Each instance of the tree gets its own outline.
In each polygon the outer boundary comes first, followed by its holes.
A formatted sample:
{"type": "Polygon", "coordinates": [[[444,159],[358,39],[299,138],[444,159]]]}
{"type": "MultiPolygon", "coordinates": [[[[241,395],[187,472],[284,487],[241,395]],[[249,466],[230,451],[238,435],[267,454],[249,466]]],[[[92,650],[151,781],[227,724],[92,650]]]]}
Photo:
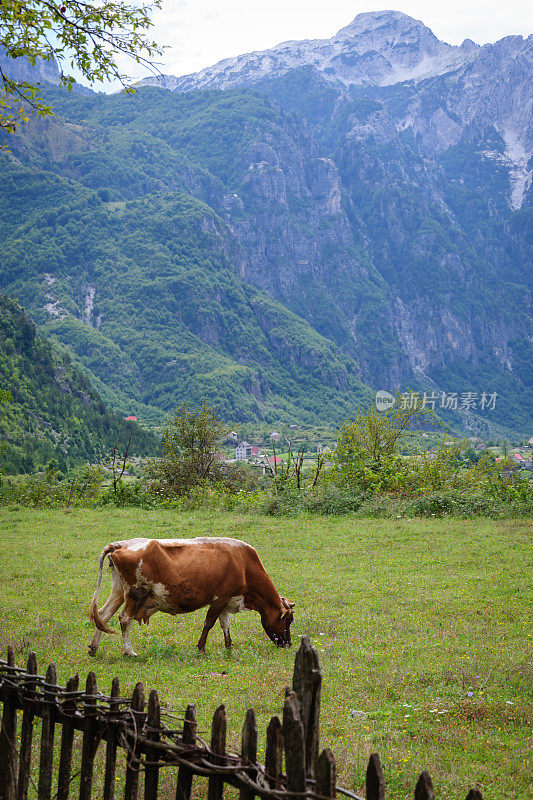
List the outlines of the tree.
{"type": "Polygon", "coordinates": [[[146,468],[151,490],[168,496],[185,494],[195,486],[201,485],[211,478],[217,480],[220,476],[217,459],[221,440],[227,435],[228,429],[218,417],[216,411],[204,403],[199,410],[193,410],[187,405],[182,405],[168,421],[163,436],[163,454],[161,458],[151,461],[146,468]]]}
{"type": "Polygon", "coordinates": [[[374,407],[357,415],[355,419],[346,421],[339,432],[337,447],[333,455],[336,469],[350,486],[359,488],[365,491],[375,491],[387,484],[388,475],[396,470],[400,457],[398,450],[399,443],[411,434],[413,424],[432,415],[428,410],[414,407],[403,407],[397,396],[397,403],[385,412],[380,412],[374,407]]]}
{"type": "MultiPolygon", "coordinates": [[[[147,38],[146,32],[152,24],[150,15],[153,10],[161,7],[161,0],[151,0],[147,3],[129,4],[120,0],[102,0],[98,2],[85,2],[81,0],[65,0],[56,4],[48,0],[0,0],[0,44],[8,58],[26,57],[33,66],[39,59],[56,61],[60,71],[61,83],[71,90],[75,80],[70,71],[76,69],[91,83],[118,79],[129,92],[133,91],[127,84],[127,76],[122,73],[117,62],[117,56],[125,55],[137,63],[153,66],[150,59],[162,52],[157,44],[147,38]]],[[[0,128],[11,133],[34,112],[41,116],[52,115],[52,109],[39,99],[39,88],[31,82],[16,80],[0,67],[0,128]]]]}

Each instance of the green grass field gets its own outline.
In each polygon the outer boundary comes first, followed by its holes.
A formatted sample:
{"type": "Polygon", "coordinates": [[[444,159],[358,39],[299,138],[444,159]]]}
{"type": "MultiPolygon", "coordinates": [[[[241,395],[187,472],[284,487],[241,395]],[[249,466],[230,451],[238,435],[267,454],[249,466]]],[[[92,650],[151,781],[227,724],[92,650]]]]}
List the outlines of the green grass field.
{"type": "MultiPolygon", "coordinates": [[[[206,512],[115,510],[38,511],[23,509],[2,512],[0,647],[14,644],[19,665],[35,649],[42,675],[49,661],[56,661],[61,683],[77,670],[83,680],[89,668],[95,670],[101,690],[108,690],[112,676],[119,676],[123,694],[130,692],[137,679],[158,690],[163,703],[180,713],[188,702],[196,702],[201,730],[207,730],[216,705],[226,702],[230,742],[237,747],[246,707],[255,706],[262,750],[269,716],[282,710],[284,688],[290,680],[295,649],[278,651],[263,634],[258,615],[246,611],[233,618],[234,651],[226,653],[218,624],[210,634],[205,656],[195,652],[204,612],[177,617],[156,614],[148,627],[133,628],[134,661],[122,656],[120,637],[105,636],[96,660],[86,653],[93,627],[85,614],[96,583],[99,553],[107,542],[139,535],[156,537],[235,536],[255,546],[280,592],[296,602],[293,640],[308,632],[318,649],[324,674],[321,743],[334,749],[342,784],[361,793],[368,753],[378,751],[384,766],[388,798],[411,798],[418,773],[426,767],[431,773],[439,800],[465,797],[469,787],[477,782],[487,800],[530,798],[533,656],[531,650],[531,522],[481,520],[382,520],[316,517],[281,519],[206,512]]],[[[111,582],[106,574],[102,601],[111,582]]]]}

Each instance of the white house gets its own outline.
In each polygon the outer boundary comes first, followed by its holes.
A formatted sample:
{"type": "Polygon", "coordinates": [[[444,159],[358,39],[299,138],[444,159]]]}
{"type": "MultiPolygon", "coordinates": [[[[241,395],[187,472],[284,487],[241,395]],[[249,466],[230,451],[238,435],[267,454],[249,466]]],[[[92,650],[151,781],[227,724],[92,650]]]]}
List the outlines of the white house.
{"type": "Polygon", "coordinates": [[[252,445],[246,441],[242,441],[241,443],[237,445],[236,450],[236,460],[246,460],[252,456],[252,445]]]}

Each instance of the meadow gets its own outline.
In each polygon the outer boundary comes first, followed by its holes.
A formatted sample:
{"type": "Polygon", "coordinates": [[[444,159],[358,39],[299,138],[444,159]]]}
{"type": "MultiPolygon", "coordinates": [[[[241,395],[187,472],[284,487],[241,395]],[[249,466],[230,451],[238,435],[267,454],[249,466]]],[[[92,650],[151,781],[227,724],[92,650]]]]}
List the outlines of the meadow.
{"type": "MultiPolygon", "coordinates": [[[[478,519],[365,519],[307,516],[279,518],[220,512],[97,508],[57,510],[0,509],[2,544],[0,564],[0,650],[13,644],[19,665],[35,649],[41,674],[50,660],[56,662],[61,683],[77,670],[82,678],[93,669],[100,689],[108,691],[113,676],[118,675],[124,695],[141,679],[146,689],[157,688],[163,704],[180,714],[188,702],[196,702],[201,730],[207,731],[216,705],[227,704],[229,742],[237,748],[246,707],[253,706],[257,712],[261,750],[269,717],[282,709],[284,688],[289,684],[298,637],[307,632],[318,649],[324,676],[320,746],[331,746],[338,760],[339,783],[361,794],[369,752],[379,752],[385,771],[389,799],[411,798],[418,773],[430,770],[439,800],[463,798],[471,785],[478,784],[485,798],[519,800],[530,796],[533,668],[532,658],[531,521],[478,519]],[[205,656],[195,651],[205,611],[178,617],[159,614],[132,634],[137,659],[123,657],[120,637],[104,636],[97,658],[90,658],[87,649],[93,630],[86,612],[96,583],[99,553],[108,542],[140,535],[154,537],[234,536],[255,546],[280,592],[296,603],[292,649],[276,650],[262,631],[258,615],[246,611],[232,618],[233,651],[227,653],[218,624],[210,633],[205,656]]],[[[106,599],[110,580],[106,573],[101,599],[106,599]]]]}

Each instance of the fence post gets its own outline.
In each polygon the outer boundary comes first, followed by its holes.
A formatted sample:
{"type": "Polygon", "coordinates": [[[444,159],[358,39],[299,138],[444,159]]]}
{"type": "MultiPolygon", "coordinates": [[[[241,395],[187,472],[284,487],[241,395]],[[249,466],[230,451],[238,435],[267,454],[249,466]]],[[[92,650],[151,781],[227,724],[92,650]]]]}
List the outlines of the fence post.
{"type": "MultiPolygon", "coordinates": [[[[160,727],[160,705],[157,691],[152,690],[149,696],[148,705],[147,726],[148,724],[147,739],[154,741],[160,741],[160,735],[158,731],[160,727]]],[[[157,800],[157,796],[159,775],[159,767],[147,765],[145,769],[145,789],[144,800],[157,800]]],[[[158,760],[158,752],[152,749],[147,746],[145,751],[147,760],[158,760]]]]}
{"type": "Polygon", "coordinates": [[[267,733],[265,757],[265,771],[268,783],[272,789],[277,787],[282,774],[283,760],[283,745],[284,747],[282,727],[278,716],[273,716],[270,721],[267,729],[267,733]]]}
{"type": "MultiPolygon", "coordinates": [[[[185,712],[182,741],[184,745],[189,745],[194,746],[196,742],[197,722],[195,705],[189,704],[185,712]]],[[[191,770],[183,765],[179,767],[177,780],[176,795],[176,800],[189,800],[191,794],[193,774],[191,770]]]]}
{"type": "MultiPolygon", "coordinates": [[[[69,795],[71,772],[73,743],[74,735],[74,719],[77,708],[76,700],[67,696],[63,704],[62,734],[58,778],[57,800],[67,800],[69,795]],[[71,716],[70,720],[67,715],[71,716]]],[[[66,693],[78,691],[79,680],[78,673],[67,681],[66,688],[66,693]]]]}
{"type": "MultiPolygon", "coordinates": [[[[223,764],[226,746],[226,734],[227,724],[225,707],[222,703],[216,710],[213,717],[211,733],[211,751],[216,754],[212,761],[216,764],[223,764]]],[[[223,793],[223,787],[224,781],[222,777],[211,777],[208,781],[208,800],[221,800],[223,793]]]]}
{"type": "Polygon", "coordinates": [[[35,711],[35,703],[32,695],[35,691],[37,680],[37,665],[35,652],[31,652],[28,659],[26,670],[28,676],[23,692],[23,713],[21,729],[21,737],[19,763],[19,772],[17,790],[17,800],[26,800],[28,791],[31,762],[33,731],[33,722],[35,711]]]}
{"type": "Polygon", "coordinates": [[[385,783],[384,776],[379,757],[377,753],[370,754],[366,772],[366,800],[384,800],[385,796],[385,783]]]}
{"type": "MultiPolygon", "coordinates": [[[[247,710],[242,732],[241,761],[244,765],[255,765],[257,762],[257,727],[255,713],[253,708],[247,710]]],[[[254,800],[255,794],[251,788],[241,785],[239,795],[239,800],[254,800]]],[[[256,770],[247,773],[255,780],[256,776],[256,770]]]]}
{"type": "Polygon", "coordinates": [[[127,764],[125,786],[124,800],[136,800],[138,792],[139,772],[139,760],[140,748],[137,743],[137,734],[141,732],[142,726],[142,719],[141,715],[145,706],[145,699],[143,683],[139,682],[135,686],[131,701],[130,707],[133,718],[133,731],[129,733],[128,740],[128,745],[130,748],[127,759],[127,764]]]}
{"type": "MultiPolygon", "coordinates": [[[[6,687],[4,691],[0,738],[0,774],[3,779],[0,783],[0,797],[4,800],[15,800],[16,793],[17,761],[16,733],[17,725],[17,704],[16,699],[17,693],[16,688],[6,687]]],[[[7,652],[7,670],[15,679],[15,660],[13,648],[8,645],[7,652]]]]}
{"type": "Polygon", "coordinates": [[[43,697],[41,743],[40,756],[38,790],[38,800],[50,800],[53,769],[55,720],[55,693],[53,687],[57,687],[57,671],[54,664],[50,664],[45,675],[45,684],[43,697]]]}
{"type": "Polygon", "coordinates": [[[300,716],[304,728],[306,763],[306,774],[308,778],[313,778],[314,766],[319,754],[319,726],[320,700],[322,677],[317,651],[313,646],[309,637],[305,635],[301,639],[300,647],[296,654],[293,674],[292,689],[297,694],[300,716]]]}
{"type": "Polygon", "coordinates": [[[86,696],[84,704],[84,730],[83,734],[79,800],[91,800],[93,773],[93,765],[98,743],[95,720],[96,708],[96,698],[97,686],[95,672],[90,672],[87,677],[85,690],[86,696]]]}
{"type": "MultiPolygon", "coordinates": [[[[105,775],[104,780],[103,800],[114,800],[116,768],[117,737],[117,724],[115,719],[108,719],[108,725],[106,735],[105,775]]],[[[112,681],[110,696],[109,707],[110,714],[114,714],[118,710],[119,706],[118,700],[120,694],[119,681],[116,676],[112,681]]]]}
{"type": "Polygon", "coordinates": [[[283,732],[285,756],[285,767],[287,779],[287,791],[292,792],[305,792],[306,786],[305,751],[304,729],[299,714],[297,695],[287,688],[283,712],[283,732]]]}
{"type": "Polygon", "coordinates": [[[315,763],[315,790],[316,794],[329,798],[335,798],[336,786],[336,761],[332,751],[328,748],[325,748],[315,763]]]}
{"type": "Polygon", "coordinates": [[[415,790],[415,800],[435,800],[435,796],[433,790],[432,780],[428,772],[424,770],[419,777],[415,790]]]}

